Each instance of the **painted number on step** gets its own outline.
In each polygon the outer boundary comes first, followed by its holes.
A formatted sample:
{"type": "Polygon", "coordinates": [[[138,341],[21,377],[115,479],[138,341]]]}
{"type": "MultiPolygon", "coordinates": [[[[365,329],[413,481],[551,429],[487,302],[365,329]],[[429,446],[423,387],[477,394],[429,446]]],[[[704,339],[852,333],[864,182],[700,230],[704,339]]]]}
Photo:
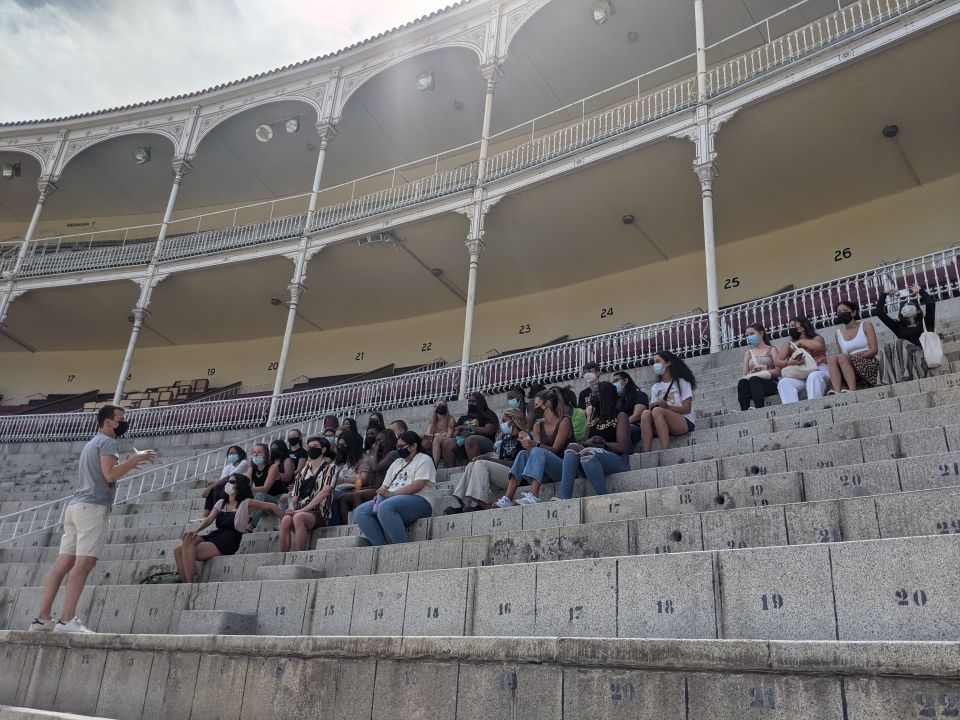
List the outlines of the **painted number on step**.
{"type": "Polygon", "coordinates": [[[216,369],[214,368],[207,368],[206,372],[207,376],[214,376],[216,373],[216,369]]]}
{"type": "Polygon", "coordinates": [[[852,486],[856,487],[862,485],[862,477],[858,475],[845,475],[840,476],[839,480],[842,487],[847,487],[852,486]]]}
{"type": "Polygon", "coordinates": [[[67,377],[67,382],[70,383],[74,382],[76,375],[74,374],[69,374],[67,377]]]}
{"type": "Polygon", "coordinates": [[[497,687],[499,691],[512,691],[517,689],[518,685],[517,672],[505,672],[499,674],[497,680],[497,687]]]}
{"type": "Polygon", "coordinates": [[[439,617],[439,607],[428,607],[426,615],[428,619],[435,619],[439,617]]]}
{"type": "Polygon", "coordinates": [[[728,540],[726,544],[729,549],[743,549],[747,547],[746,543],[744,541],[728,540]]]}
{"type": "Polygon", "coordinates": [[[679,494],[679,504],[692,504],[692,494],[688,491],[681,491],[679,494]]]}
{"type": "Polygon", "coordinates": [[[557,519],[558,517],[558,510],[554,509],[550,509],[552,510],[546,510],[546,518],[549,519],[557,519]]]}
{"type": "Polygon", "coordinates": [[[654,549],[656,554],[667,554],[672,552],[671,546],[667,545],[662,546],[656,546],[654,549]]]}
{"type": "Polygon", "coordinates": [[[373,611],[374,620],[379,620],[383,619],[384,615],[384,609],[382,608],[378,608],[373,611]]]}
{"type": "Polygon", "coordinates": [[[432,342],[425,342],[427,343],[422,343],[421,348],[421,352],[428,352],[432,350],[432,342]]]}
{"type": "Polygon", "coordinates": [[[664,600],[659,600],[656,602],[658,614],[673,614],[674,610],[674,606],[672,600],[668,599],[664,600]]]}
{"type": "Polygon", "coordinates": [[[739,276],[733,276],[735,277],[726,278],[724,282],[724,289],[732,289],[740,287],[741,284],[739,276]]]}
{"type": "Polygon", "coordinates": [[[601,319],[610,317],[614,316],[614,307],[610,306],[612,307],[602,308],[600,315],[601,319]]]}
{"type": "Polygon", "coordinates": [[[512,605],[509,601],[505,603],[500,603],[498,606],[498,615],[502,616],[504,615],[508,615],[512,613],[512,605]]]}
{"type": "Polygon", "coordinates": [[[818,542],[821,543],[837,542],[841,541],[841,534],[838,528],[820,528],[818,535],[818,542]]]}
{"type": "Polygon", "coordinates": [[[584,610],[583,606],[576,606],[568,608],[568,622],[573,622],[574,620],[583,619],[584,610]]]}
{"type": "Polygon", "coordinates": [[[831,468],[835,466],[834,461],[828,460],[822,460],[817,462],[817,468],[823,469],[824,468],[831,468]]]}
{"type": "Polygon", "coordinates": [[[492,519],[492,527],[501,527],[502,525],[502,518],[497,517],[492,519]]]}
{"type": "Polygon", "coordinates": [[[773,593],[769,595],[761,595],[761,606],[764,611],[773,609],[776,610],[782,609],[784,605],[784,600],[780,594],[776,593],[773,593]]]}
{"type": "Polygon", "coordinates": [[[949,521],[945,520],[936,523],[936,529],[939,534],[953,534],[960,533],[960,520],[954,519],[949,521]]]}
{"type": "Polygon", "coordinates": [[[913,700],[920,706],[918,717],[925,718],[943,718],[960,717],[960,709],[958,709],[958,695],[945,693],[938,695],[922,693],[917,693],[913,700]]]}
{"type": "Polygon", "coordinates": [[[518,334],[522,335],[531,333],[532,329],[530,324],[522,324],[519,329],[518,334]]]}
{"type": "Polygon", "coordinates": [[[284,616],[285,616],[285,606],[276,606],[275,609],[275,617],[284,616]]]}
{"type": "Polygon", "coordinates": [[[849,246],[845,248],[834,250],[834,262],[840,262],[844,260],[852,258],[852,250],[849,246]]]}
{"type": "Polygon", "coordinates": [[[620,503],[615,501],[608,503],[608,514],[618,514],[619,512],[620,503]]]}
{"type": "Polygon", "coordinates": [[[775,699],[775,688],[757,687],[749,688],[750,707],[763,710],[776,710],[775,699]]]}
{"type": "Polygon", "coordinates": [[[364,352],[360,351],[362,352],[357,352],[355,355],[355,361],[362,361],[364,358],[364,352]]]}
{"type": "Polygon", "coordinates": [[[278,362],[269,362],[267,368],[268,371],[274,371],[278,370],[279,364],[278,362]]]}
{"type": "Polygon", "coordinates": [[[416,671],[412,670],[407,670],[409,671],[405,671],[404,676],[405,684],[410,685],[416,685],[417,679],[416,671]]]}
{"type": "Polygon", "coordinates": [[[924,589],[916,589],[911,593],[905,589],[900,589],[895,592],[898,606],[914,606],[921,607],[927,605],[928,598],[924,589]]]}
{"type": "Polygon", "coordinates": [[[615,703],[625,702],[630,703],[637,702],[638,693],[632,683],[626,682],[612,682],[610,685],[611,701],[615,703]]]}
{"type": "Polygon", "coordinates": [[[323,616],[326,617],[335,616],[335,606],[332,604],[324,607],[323,610],[323,616]]]}

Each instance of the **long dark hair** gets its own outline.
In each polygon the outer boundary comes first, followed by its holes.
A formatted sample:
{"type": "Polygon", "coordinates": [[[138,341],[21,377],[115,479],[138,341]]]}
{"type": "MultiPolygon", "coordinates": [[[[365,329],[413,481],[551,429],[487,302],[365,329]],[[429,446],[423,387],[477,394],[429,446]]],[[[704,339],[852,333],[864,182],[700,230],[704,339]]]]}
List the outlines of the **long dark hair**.
{"type": "Polygon", "coordinates": [[[696,389],[697,385],[696,379],[693,373],[683,360],[669,350],[658,350],[655,354],[670,364],[670,372],[673,379],[680,380],[686,380],[690,385],[692,389],[696,389]]]}
{"type": "Polygon", "coordinates": [[[468,395],[468,400],[474,400],[477,406],[477,416],[486,423],[498,424],[498,417],[489,407],[485,397],[481,392],[475,392],[468,395]]]}
{"type": "Polygon", "coordinates": [[[386,430],[378,434],[374,448],[371,452],[376,460],[381,460],[389,453],[396,449],[397,437],[392,431],[386,430]]]}
{"type": "MultiPolygon", "coordinates": [[[[245,500],[252,499],[253,497],[252,485],[250,480],[245,474],[239,473],[235,473],[230,476],[230,481],[234,483],[235,487],[235,500],[238,505],[245,500]]],[[[225,500],[224,505],[227,504],[225,500]]]]}
{"type": "Polygon", "coordinates": [[[355,418],[346,418],[341,422],[341,426],[344,430],[348,429],[358,433],[358,426],[355,418]]]}
{"type": "MultiPolygon", "coordinates": [[[[413,454],[417,454],[423,451],[421,447],[421,437],[415,431],[408,430],[400,434],[399,438],[405,442],[413,454]]],[[[433,457],[429,453],[425,453],[429,457],[433,457]]]]}
{"type": "Polygon", "coordinates": [[[792,321],[800,325],[805,335],[810,339],[819,336],[815,329],[811,320],[807,316],[800,315],[792,318],[792,321]]]}
{"type": "Polygon", "coordinates": [[[834,307],[835,314],[838,311],[840,306],[844,305],[850,308],[855,320],[859,317],[860,312],[860,308],[859,304],[855,301],[851,300],[840,300],[834,307]]]}
{"type": "Polygon", "coordinates": [[[527,408],[526,396],[522,387],[518,385],[508,390],[507,395],[508,401],[511,394],[515,395],[519,402],[518,409],[523,413],[525,413],[527,408]]]}
{"type": "Polygon", "coordinates": [[[615,388],[611,382],[605,381],[600,381],[593,395],[597,398],[596,405],[591,397],[591,405],[594,410],[591,422],[591,426],[595,426],[600,422],[605,422],[617,419],[618,413],[616,408],[618,396],[615,388]]]}
{"type": "Polygon", "coordinates": [[[247,456],[246,452],[239,446],[234,445],[227,448],[227,454],[231,454],[231,451],[235,451],[238,456],[238,462],[245,460],[247,456]]]}
{"type": "Polygon", "coordinates": [[[269,459],[271,463],[277,463],[282,473],[284,462],[289,459],[290,451],[286,442],[281,439],[273,439],[270,444],[270,455],[269,459]],[[276,447],[279,458],[276,460],[273,459],[274,447],[276,447]]]}
{"type": "Polygon", "coordinates": [[[337,440],[343,440],[345,444],[344,451],[341,452],[338,447],[337,463],[341,464],[344,462],[351,467],[356,465],[362,457],[363,453],[363,440],[357,432],[349,429],[344,429],[337,440]]]}
{"type": "Polygon", "coordinates": [[[628,373],[621,370],[613,373],[614,378],[624,378],[624,387],[621,395],[626,396],[634,392],[638,389],[636,384],[628,373]]]}

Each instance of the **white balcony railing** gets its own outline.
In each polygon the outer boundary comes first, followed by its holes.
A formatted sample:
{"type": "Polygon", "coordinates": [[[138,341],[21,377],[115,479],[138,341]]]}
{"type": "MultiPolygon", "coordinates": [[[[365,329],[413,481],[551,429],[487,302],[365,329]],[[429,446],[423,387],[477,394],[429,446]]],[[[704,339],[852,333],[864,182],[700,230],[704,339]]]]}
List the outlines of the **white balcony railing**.
{"type": "MultiPolygon", "coordinates": [[[[687,56],[544,116],[581,115],[579,120],[536,136],[539,118],[492,137],[493,143],[518,141],[520,128],[529,128],[529,138],[486,158],[485,182],[506,177],[606,141],[693,106],[697,101],[696,79],[691,75],[644,93],[640,83],[680,67],[693,56],[687,56]],[[622,99],[605,102],[613,106],[588,114],[586,108],[618,95],[622,99]],[[636,84],[636,95],[624,101],[622,89],[636,84]]],[[[440,159],[454,159],[476,147],[476,143],[321,191],[321,203],[310,232],[326,230],[471,189],[477,183],[478,165],[474,160],[440,171],[440,159]],[[389,186],[359,195],[355,191],[372,180],[389,178],[389,186]],[[322,201],[349,186],[350,199],[326,204],[322,201]],[[404,172],[420,170],[434,166],[433,173],[408,182],[404,172]]],[[[943,0],[857,0],[821,18],[774,38],[765,44],[708,68],[708,95],[714,97],[913,10],[943,0]]],[[[303,232],[305,194],[175,221],[159,257],[161,261],[189,258],[289,239],[303,232]],[[269,207],[269,217],[252,223],[245,216],[250,209],[269,207]],[[302,200],[300,211],[275,212],[280,203],[302,200]],[[217,229],[201,230],[211,218],[217,229]],[[195,220],[197,228],[185,231],[195,220]]],[[[43,276],[148,264],[152,258],[158,225],[96,232],[36,242],[20,271],[20,277],[43,276]]],[[[813,0],[801,1],[709,47],[711,51],[758,28],[770,37],[771,23],[805,7],[813,0]]],[[[17,253],[0,253],[0,276],[13,270],[17,253]]]]}

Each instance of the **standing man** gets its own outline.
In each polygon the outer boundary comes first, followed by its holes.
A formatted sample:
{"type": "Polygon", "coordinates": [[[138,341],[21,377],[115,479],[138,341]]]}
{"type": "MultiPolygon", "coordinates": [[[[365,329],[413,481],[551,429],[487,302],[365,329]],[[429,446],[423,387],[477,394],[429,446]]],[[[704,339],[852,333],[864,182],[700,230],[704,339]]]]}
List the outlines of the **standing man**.
{"type": "Polygon", "coordinates": [[[122,464],[119,460],[120,452],[118,439],[127,429],[123,408],[107,404],[97,414],[98,434],[85,445],[80,457],[74,496],[68,501],[63,524],[64,530],[58,557],[47,576],[38,613],[29,627],[30,631],[52,631],[62,633],[91,633],[76,616],[76,608],[87,579],[105,545],[108,531],[108,519],[114,500],[117,482],[126,474],[146,462],[155,460],[156,454],[152,449],[131,454],[122,464]],[[67,580],[65,600],[60,620],[55,623],[52,618],[52,606],[65,576],[67,580]]]}

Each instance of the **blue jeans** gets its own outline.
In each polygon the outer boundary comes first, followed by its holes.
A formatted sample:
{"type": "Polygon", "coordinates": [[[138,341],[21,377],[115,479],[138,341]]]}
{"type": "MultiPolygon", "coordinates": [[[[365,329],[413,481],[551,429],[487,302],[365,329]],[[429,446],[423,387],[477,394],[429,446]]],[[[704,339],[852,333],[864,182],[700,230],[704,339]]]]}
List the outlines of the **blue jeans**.
{"type": "Polygon", "coordinates": [[[562,460],[550,450],[540,447],[529,450],[521,450],[515,459],[510,471],[511,475],[519,481],[525,479],[542,483],[546,477],[548,481],[559,481],[562,476],[562,460]]]}
{"type": "MultiPolygon", "coordinates": [[[[279,497],[263,492],[258,492],[254,497],[255,500],[279,505],[279,497]]],[[[251,515],[252,524],[256,527],[264,514],[264,511],[256,510],[251,515]]]]}
{"type": "Polygon", "coordinates": [[[432,507],[425,498],[415,495],[397,495],[380,501],[377,515],[373,514],[374,501],[365,502],[354,510],[354,517],[362,533],[369,541],[371,545],[400,544],[406,541],[406,526],[418,519],[426,518],[432,516],[432,507]]]}
{"type": "Polygon", "coordinates": [[[629,470],[629,460],[627,455],[620,455],[604,449],[600,449],[591,457],[581,458],[577,452],[566,450],[562,463],[562,473],[560,495],[560,500],[567,500],[572,498],[574,485],[579,469],[582,468],[584,473],[598,495],[604,495],[608,493],[605,477],[610,474],[629,470]]]}
{"type": "Polygon", "coordinates": [[[339,498],[348,493],[355,492],[355,487],[345,488],[338,488],[333,491],[331,510],[331,516],[328,525],[331,526],[337,526],[346,524],[347,518],[340,517],[339,498]]]}

